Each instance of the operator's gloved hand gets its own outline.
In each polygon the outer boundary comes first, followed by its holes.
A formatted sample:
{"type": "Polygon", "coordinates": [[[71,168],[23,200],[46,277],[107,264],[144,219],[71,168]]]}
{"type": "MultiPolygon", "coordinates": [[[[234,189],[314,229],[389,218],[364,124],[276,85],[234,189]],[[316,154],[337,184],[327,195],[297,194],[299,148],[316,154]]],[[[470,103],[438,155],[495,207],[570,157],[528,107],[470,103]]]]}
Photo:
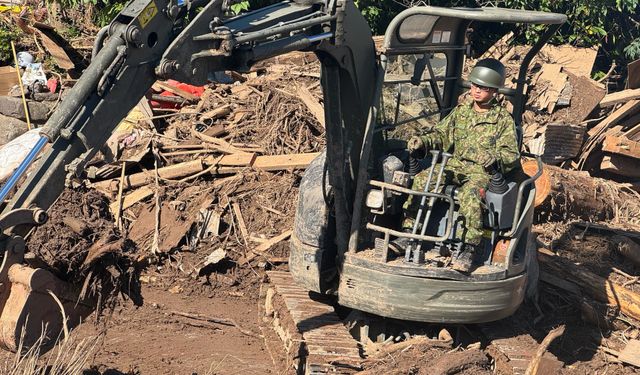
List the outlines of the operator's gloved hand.
{"type": "Polygon", "coordinates": [[[422,157],[426,154],[427,150],[427,146],[421,138],[417,136],[412,136],[409,140],[407,144],[407,148],[409,153],[412,157],[422,157]]]}
{"type": "Polygon", "coordinates": [[[478,156],[477,162],[480,165],[487,171],[494,167],[497,161],[495,157],[489,153],[483,153],[478,156]]]}

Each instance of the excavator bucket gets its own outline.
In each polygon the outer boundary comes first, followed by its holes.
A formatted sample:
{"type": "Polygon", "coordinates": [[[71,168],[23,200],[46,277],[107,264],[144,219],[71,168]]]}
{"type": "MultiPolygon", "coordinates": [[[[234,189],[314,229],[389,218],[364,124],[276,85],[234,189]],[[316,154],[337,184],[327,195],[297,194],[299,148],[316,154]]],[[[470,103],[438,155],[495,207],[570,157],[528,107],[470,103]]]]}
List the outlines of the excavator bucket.
{"type": "Polygon", "coordinates": [[[9,230],[25,224],[43,224],[48,218],[43,210],[18,209],[0,216],[0,292],[0,347],[15,352],[25,352],[35,345],[39,345],[41,354],[51,348],[63,331],[71,329],[92,312],[91,303],[79,302],[79,293],[67,283],[61,280],[48,271],[43,269],[30,267],[24,263],[25,242],[22,236],[13,233],[9,230]]]}
{"type": "Polygon", "coordinates": [[[78,302],[78,294],[71,286],[44,269],[33,268],[20,264],[12,264],[7,271],[6,278],[0,286],[0,347],[14,352],[19,351],[24,352],[36,345],[40,345],[40,353],[50,349],[59,337],[66,331],[73,328],[93,311],[89,306],[78,302]]]}

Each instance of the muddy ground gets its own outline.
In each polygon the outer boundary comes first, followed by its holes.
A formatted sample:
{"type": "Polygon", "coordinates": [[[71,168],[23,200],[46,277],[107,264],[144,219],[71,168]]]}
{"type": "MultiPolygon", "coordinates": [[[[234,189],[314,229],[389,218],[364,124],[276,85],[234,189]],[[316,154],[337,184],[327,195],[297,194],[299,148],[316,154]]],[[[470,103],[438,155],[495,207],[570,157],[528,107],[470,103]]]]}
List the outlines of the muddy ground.
{"type": "MultiPolygon", "coordinates": [[[[301,171],[261,172],[246,170],[232,178],[206,175],[191,181],[170,180],[148,185],[155,193],[123,212],[123,230],[113,230],[114,218],[105,205],[116,200],[116,192],[105,198],[92,191],[66,192],[52,211],[52,220],[33,234],[28,247],[59,277],[77,284],[93,286],[94,292],[107,298],[106,308],[75,331],[75,339],[97,339],[93,361],[83,370],[85,374],[270,374],[291,373],[265,343],[274,337],[263,335],[259,293],[269,269],[287,270],[288,242],[282,241],[248,263],[243,261],[257,245],[292,228],[301,171]],[[220,222],[217,234],[196,241],[197,219],[202,209],[218,214],[220,222]],[[116,278],[115,288],[104,290],[95,274],[107,269],[107,282],[115,264],[123,277],[116,278]],[[122,292],[132,289],[127,280],[141,281],[140,300],[122,292]],[[205,259],[215,250],[224,249],[224,259],[206,266],[205,259]],[[91,261],[89,249],[103,250],[97,260],[91,261]],[[156,222],[161,230],[158,239],[154,238],[156,222]],[[161,209],[159,222],[156,218],[158,205],[161,209]],[[87,231],[76,222],[88,224],[87,231]],[[105,246],[116,242],[122,246],[105,246]]],[[[363,370],[369,374],[430,374],[437,370],[449,371],[453,362],[467,363],[456,374],[513,374],[512,365],[499,352],[509,347],[524,348],[531,355],[551,329],[564,324],[567,332],[549,346],[539,374],[635,374],[635,368],[618,364],[600,348],[622,349],[625,343],[640,336],[638,323],[605,308],[604,326],[584,318],[578,297],[542,282],[538,302],[523,305],[514,316],[494,324],[454,326],[404,324],[410,334],[436,334],[445,327],[454,339],[445,347],[422,344],[363,361],[363,370]]],[[[320,99],[317,70],[276,65],[230,84],[213,85],[185,111],[167,110],[170,120],[156,122],[153,152],[148,142],[139,141],[130,155],[140,151],[145,155],[126,174],[154,170],[154,161],[172,165],[209,155],[208,145],[193,137],[194,131],[223,139],[227,144],[263,155],[287,154],[322,151],[325,130],[299,98],[301,86],[320,99]],[[202,115],[229,104],[231,111],[220,118],[202,115]],[[193,149],[203,154],[183,153],[174,150],[193,149]]],[[[638,278],[638,269],[617,253],[610,234],[583,230],[563,222],[537,226],[542,245],[599,275],[639,292],[638,278]]],[[[119,161],[114,161],[117,178],[119,161]]]]}

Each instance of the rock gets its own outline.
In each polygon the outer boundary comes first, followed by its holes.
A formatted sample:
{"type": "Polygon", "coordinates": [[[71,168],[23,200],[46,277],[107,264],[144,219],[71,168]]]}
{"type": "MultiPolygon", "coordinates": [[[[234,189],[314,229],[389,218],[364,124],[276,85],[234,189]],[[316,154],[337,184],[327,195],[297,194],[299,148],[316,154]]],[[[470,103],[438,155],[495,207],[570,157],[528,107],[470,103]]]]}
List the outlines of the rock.
{"type": "Polygon", "coordinates": [[[27,132],[28,128],[27,123],[12,117],[5,116],[0,113],[0,146],[4,145],[21,135],[27,132]]]}
{"type": "MultiPolygon", "coordinates": [[[[22,120],[26,120],[26,117],[24,113],[24,107],[21,98],[17,98],[8,96],[0,96],[0,114],[22,120]]],[[[48,116],[47,116],[50,108],[45,104],[40,102],[28,101],[30,120],[34,122],[43,122],[47,120],[48,116]]]]}
{"type": "Polygon", "coordinates": [[[205,266],[216,264],[220,262],[222,260],[226,258],[226,252],[222,248],[218,248],[206,257],[204,263],[205,266]]]}

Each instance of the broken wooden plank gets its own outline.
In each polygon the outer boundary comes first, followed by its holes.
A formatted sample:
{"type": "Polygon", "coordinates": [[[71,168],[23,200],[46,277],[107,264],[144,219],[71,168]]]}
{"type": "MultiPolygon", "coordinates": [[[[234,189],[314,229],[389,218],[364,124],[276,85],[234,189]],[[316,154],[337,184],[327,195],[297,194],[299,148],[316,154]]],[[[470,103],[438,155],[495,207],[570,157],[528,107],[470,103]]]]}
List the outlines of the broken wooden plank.
{"type": "Polygon", "coordinates": [[[638,159],[640,159],[640,142],[632,141],[623,136],[616,136],[610,135],[605,138],[602,147],[603,151],[631,157],[638,159]]]}
{"type": "Polygon", "coordinates": [[[175,95],[177,95],[190,101],[198,101],[199,97],[193,94],[182,89],[174,86],[166,82],[160,81],[156,81],[153,85],[154,90],[163,91],[167,91],[175,95]]]}
{"type": "Polygon", "coordinates": [[[546,249],[538,249],[538,257],[543,271],[551,273],[578,286],[582,292],[601,302],[617,306],[622,313],[636,320],[640,320],[640,295],[622,286],[582,268],[546,249]]]}
{"type": "Polygon", "coordinates": [[[548,85],[546,89],[536,102],[536,106],[540,109],[544,109],[549,113],[553,113],[561,93],[568,81],[568,75],[562,72],[562,66],[557,64],[544,64],[542,68],[542,72],[539,77],[538,81],[542,80],[548,82],[548,85]]]}
{"type": "Polygon", "coordinates": [[[273,246],[278,243],[290,237],[292,233],[292,230],[287,230],[281,234],[268,240],[251,250],[252,254],[242,257],[239,261],[240,264],[245,264],[256,258],[258,256],[266,256],[265,252],[273,246]]]}
{"type": "Polygon", "coordinates": [[[45,48],[49,53],[52,57],[56,65],[65,70],[73,69],[75,65],[70,58],[63,48],[59,46],[56,42],[43,32],[36,29],[38,34],[40,37],[45,48]]]}
{"type": "MultiPolygon", "coordinates": [[[[122,210],[125,210],[130,207],[142,200],[146,199],[148,197],[152,196],[154,192],[152,188],[146,187],[142,187],[134,191],[124,197],[122,205],[122,210]]],[[[109,205],[111,213],[115,213],[118,207],[118,202],[114,202],[109,205]]]]}
{"type": "Polygon", "coordinates": [[[239,204],[235,201],[232,205],[232,208],[238,224],[245,246],[248,246],[248,241],[250,236],[245,223],[239,204]]]}
{"type": "Polygon", "coordinates": [[[227,142],[221,139],[213,137],[207,135],[192,129],[191,134],[202,141],[210,144],[220,151],[229,154],[243,153],[244,151],[237,148],[233,146],[227,142]]]}
{"type": "Polygon", "coordinates": [[[227,104],[209,111],[205,112],[200,115],[200,120],[214,120],[228,115],[232,112],[231,105],[227,104]]]}
{"type": "Polygon", "coordinates": [[[627,116],[636,113],[640,108],[640,100],[631,100],[621,107],[617,109],[606,118],[593,128],[589,130],[588,135],[593,136],[603,131],[607,128],[616,124],[627,116]]]}
{"type": "Polygon", "coordinates": [[[628,341],[624,349],[619,353],[618,358],[621,362],[633,365],[633,366],[640,367],[640,341],[636,339],[628,341]]]}
{"type": "Polygon", "coordinates": [[[589,138],[583,147],[583,150],[580,157],[579,167],[582,167],[591,153],[602,140],[601,136],[606,132],[608,128],[615,125],[627,116],[637,111],[640,107],[640,100],[632,100],[616,110],[605,119],[588,131],[589,138]]]}
{"type": "Polygon", "coordinates": [[[212,170],[211,174],[229,174],[238,173],[248,167],[252,167],[255,169],[266,171],[273,171],[295,169],[305,169],[320,153],[307,153],[305,154],[271,155],[261,156],[257,156],[252,164],[249,164],[236,167],[221,166],[212,170]]]}
{"type": "Polygon", "coordinates": [[[568,45],[553,46],[548,44],[541,49],[540,54],[547,57],[551,61],[562,66],[566,70],[579,76],[590,77],[593,66],[597,56],[598,48],[581,48],[568,45]]]}
{"type": "Polygon", "coordinates": [[[615,105],[620,103],[627,102],[631,100],[640,99],[640,89],[628,89],[625,90],[609,94],[604,97],[600,103],[600,107],[606,107],[615,105]]]}
{"type": "Polygon", "coordinates": [[[508,50],[511,43],[514,38],[514,33],[515,32],[511,31],[503,36],[490,47],[483,54],[479,59],[480,60],[484,59],[489,58],[501,59],[508,50]]]}
{"type": "Polygon", "coordinates": [[[637,160],[635,159],[620,155],[617,155],[606,155],[604,156],[600,166],[601,170],[613,173],[618,175],[636,178],[640,177],[640,166],[637,160]]]}
{"type": "Polygon", "coordinates": [[[4,96],[8,94],[11,88],[19,84],[18,76],[17,76],[15,68],[8,66],[0,67],[0,95],[4,96]]]}
{"type": "Polygon", "coordinates": [[[320,124],[323,128],[325,126],[324,109],[323,107],[305,86],[299,86],[297,89],[297,93],[299,97],[316,119],[320,124]]]}
{"type": "Polygon", "coordinates": [[[257,157],[253,165],[254,168],[266,171],[306,168],[320,153],[305,153],[303,154],[297,154],[262,156],[257,157]]]}

